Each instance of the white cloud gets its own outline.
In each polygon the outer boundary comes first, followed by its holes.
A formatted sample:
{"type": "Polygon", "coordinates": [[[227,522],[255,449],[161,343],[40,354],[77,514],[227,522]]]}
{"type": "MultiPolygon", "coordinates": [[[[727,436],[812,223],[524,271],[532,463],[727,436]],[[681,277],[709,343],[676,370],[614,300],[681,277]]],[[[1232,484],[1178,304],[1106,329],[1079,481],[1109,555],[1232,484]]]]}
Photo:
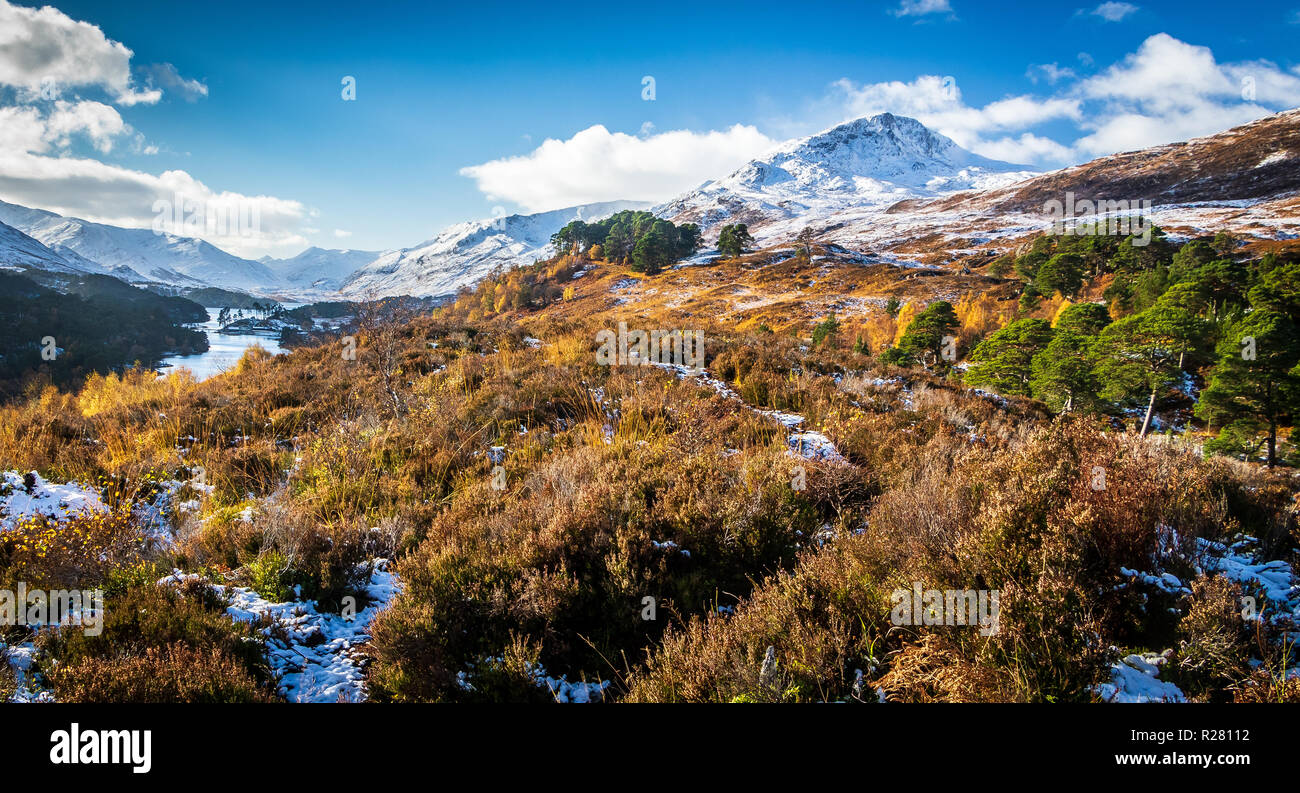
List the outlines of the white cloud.
{"type": "Polygon", "coordinates": [[[1102,3],[1087,13],[1109,22],[1119,22],[1139,10],[1138,6],[1125,2],[1111,2],[1102,3]]]}
{"type": "Polygon", "coordinates": [[[98,151],[106,153],[112,149],[115,138],[132,131],[115,109],[98,102],[57,100],[47,109],[26,106],[16,107],[0,107],[0,151],[12,151],[40,153],[69,148],[74,136],[84,136],[98,151]]]}
{"type": "Polygon", "coordinates": [[[77,89],[97,89],[112,103],[125,107],[158,101],[166,90],[191,101],[208,94],[205,84],[183,78],[170,63],[145,68],[146,86],[132,82],[131,49],[105,37],[99,27],[72,19],[53,7],[25,8],[0,0],[0,86],[13,87],[18,104],[0,107],[0,199],[97,222],[131,228],[153,228],[157,218],[163,217],[162,230],[183,236],[198,236],[236,255],[249,256],[306,245],[302,228],[309,213],[299,202],[275,197],[214,190],[182,169],[154,175],[74,154],[79,142],[87,143],[95,153],[106,154],[123,142],[132,153],[148,155],[159,152],[109,104],[75,96],[77,89]],[[184,222],[191,217],[230,218],[240,215],[258,222],[253,228],[228,224],[199,232],[184,222]],[[174,216],[155,210],[168,205],[185,207],[174,216]]]}
{"type": "Polygon", "coordinates": [[[1049,138],[1023,132],[1020,136],[1006,136],[981,142],[978,147],[980,155],[1008,162],[1034,164],[1041,163],[1056,164],[1070,161],[1072,157],[1072,149],[1049,138]]]}
{"type": "Polygon", "coordinates": [[[13,5],[5,0],[0,0],[0,84],[12,86],[33,94],[69,88],[96,87],[103,89],[117,104],[128,105],[157,102],[161,95],[159,90],[139,90],[132,84],[130,65],[132,51],[122,44],[108,39],[97,26],[74,20],[53,7],[29,8],[13,5]]]}
{"type": "Polygon", "coordinates": [[[151,84],[157,85],[169,92],[176,94],[188,102],[194,102],[209,95],[207,85],[197,80],[188,79],[181,76],[175,66],[169,63],[162,63],[149,65],[143,70],[151,84]]]}
{"type": "Polygon", "coordinates": [[[1097,155],[1152,146],[1212,133],[1260,118],[1275,111],[1300,106],[1300,73],[1287,72],[1264,60],[1220,65],[1208,47],[1191,45],[1161,32],[1146,39],[1136,52],[1078,85],[1077,92],[1094,110],[1082,127],[1090,133],[1074,143],[1081,155],[1097,155]]]}
{"type": "Polygon", "coordinates": [[[736,125],[724,131],[693,132],[684,129],[639,137],[608,130],[600,124],[581,131],[566,140],[548,139],[528,155],[500,159],[461,169],[460,173],[473,179],[490,200],[510,200],[532,212],[551,210],[589,202],[625,199],[653,201],[666,200],[705,181],[727,174],[776,143],[752,126],[736,125]]]}
{"type": "Polygon", "coordinates": [[[102,153],[110,152],[117,137],[130,129],[115,109],[102,103],[90,101],[70,102],[59,100],[46,120],[45,137],[59,147],[64,148],[69,147],[71,135],[78,134],[86,136],[95,148],[102,153]]]}
{"type": "Polygon", "coordinates": [[[1068,67],[1060,67],[1058,63],[1040,64],[1031,65],[1025,74],[1032,82],[1037,83],[1041,79],[1052,85],[1067,79],[1073,79],[1077,76],[1074,70],[1068,67]]]}
{"type": "Polygon", "coordinates": [[[236,255],[249,257],[308,244],[300,229],[307,212],[299,202],[262,195],[254,196],[215,190],[181,170],[168,170],[156,176],[87,158],[46,156],[7,149],[0,151],[0,196],[5,200],[95,222],[131,228],[152,228],[157,214],[154,204],[164,201],[177,206],[179,197],[186,207],[200,206],[207,217],[233,217],[237,213],[259,219],[256,228],[230,229],[230,233],[199,233],[169,221],[163,229],[181,236],[200,236],[211,243],[236,255]]]}
{"type": "Polygon", "coordinates": [[[353,232],[345,230],[339,229],[333,229],[333,236],[340,239],[352,237],[353,232]]]}
{"type": "Polygon", "coordinates": [[[1133,54],[1087,78],[1054,64],[1030,66],[1030,77],[1042,76],[1051,87],[1049,96],[1012,96],[977,107],[967,105],[954,79],[930,75],[909,81],[858,84],[844,78],[832,84],[827,94],[806,108],[798,123],[777,121],[773,125],[790,136],[801,135],[853,118],[887,112],[914,117],[973,152],[997,159],[1045,166],[1058,166],[1116,152],[1132,150],[1217,132],[1300,104],[1300,66],[1287,71],[1266,60],[1219,64],[1209,48],[1189,44],[1162,33],[1148,37],[1133,54]],[[1051,136],[1038,129],[1039,125],[1055,124],[1051,136]]]}
{"type": "Polygon", "coordinates": [[[903,0],[898,7],[888,12],[897,17],[916,16],[925,16],[943,13],[952,15],[953,13],[949,0],[903,0]]]}
{"type": "Polygon", "coordinates": [[[1218,66],[1210,48],[1187,44],[1165,33],[1152,35],[1140,45],[1139,50],[1103,72],[1084,81],[1081,86],[1082,93],[1090,98],[1113,100],[1137,100],[1160,103],[1166,107],[1181,104],[1191,97],[1207,95],[1229,95],[1237,92],[1232,82],[1218,66]]]}

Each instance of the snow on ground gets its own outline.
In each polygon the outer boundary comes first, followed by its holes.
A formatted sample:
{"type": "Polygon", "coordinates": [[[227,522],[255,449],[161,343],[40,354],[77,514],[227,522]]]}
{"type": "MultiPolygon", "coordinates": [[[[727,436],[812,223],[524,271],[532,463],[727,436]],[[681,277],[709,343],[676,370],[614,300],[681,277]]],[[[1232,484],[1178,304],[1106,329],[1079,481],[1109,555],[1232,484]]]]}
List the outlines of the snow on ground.
{"type": "MultiPolygon", "coordinates": [[[[215,590],[229,599],[228,614],[235,620],[257,624],[265,614],[274,624],[261,630],[266,638],[268,660],[279,681],[280,691],[292,702],[326,703],[342,701],[357,702],[365,700],[367,694],[357,649],[369,639],[368,629],[375,616],[387,606],[401,589],[387,559],[376,559],[365,591],[371,602],[350,619],[338,614],[318,612],[313,600],[274,603],[245,587],[214,585],[215,590]]],[[[160,584],[173,584],[199,577],[178,571],[160,580],[160,584]]]]}
{"type": "MultiPolygon", "coordinates": [[[[1195,554],[1197,575],[1220,575],[1243,586],[1248,594],[1261,593],[1267,602],[1261,603],[1255,619],[1281,620],[1300,619],[1300,584],[1288,563],[1281,560],[1257,562],[1248,550],[1258,542],[1254,537],[1244,537],[1229,544],[1197,538],[1195,554]]],[[[1176,685],[1159,679],[1160,667],[1166,663],[1172,650],[1162,654],[1131,654],[1111,667],[1111,682],[1099,685],[1093,690],[1106,702],[1185,702],[1186,698],[1176,685]]],[[[1192,591],[1178,578],[1167,572],[1147,573],[1121,567],[1121,574],[1173,595],[1186,596],[1192,591]]]]}
{"type": "Polygon", "coordinates": [[[40,684],[30,672],[36,653],[35,644],[28,642],[6,647],[5,642],[0,642],[0,656],[8,665],[15,678],[17,686],[15,691],[8,701],[14,703],[54,702],[54,696],[48,691],[42,690],[40,684]]]}
{"type": "MultiPolygon", "coordinates": [[[[566,675],[556,676],[548,675],[545,667],[540,664],[529,663],[527,670],[535,685],[549,691],[557,703],[577,703],[581,704],[603,702],[605,690],[611,685],[611,681],[587,682],[583,681],[569,682],[566,675]]],[[[462,691],[475,691],[474,674],[472,670],[457,672],[457,682],[462,691]]],[[[499,657],[489,661],[501,661],[499,657]]]]}
{"type": "MultiPolygon", "coordinates": [[[[798,414],[755,408],[743,402],[740,396],[724,381],[711,377],[704,369],[693,369],[684,365],[648,361],[647,363],[673,372],[680,378],[690,377],[704,383],[725,398],[739,401],[747,407],[764,416],[775,419],[789,430],[794,430],[804,424],[806,419],[798,414]]],[[[847,460],[839,453],[832,440],[821,432],[803,430],[792,432],[786,437],[792,454],[815,460],[840,464],[848,464],[847,460]]]]}
{"type": "Polygon", "coordinates": [[[33,472],[29,474],[33,482],[32,490],[28,494],[23,475],[13,471],[5,471],[0,486],[0,531],[12,529],[25,520],[39,515],[54,518],[66,517],[79,514],[87,515],[108,510],[96,490],[74,483],[57,484],[49,482],[33,472]]]}
{"type": "Polygon", "coordinates": [[[1186,698],[1177,686],[1159,679],[1160,668],[1169,658],[1165,655],[1145,653],[1140,655],[1130,654],[1111,668],[1111,682],[1098,685],[1094,690],[1102,700],[1107,702],[1130,703],[1163,702],[1186,702],[1186,698]]]}
{"type": "Polygon", "coordinates": [[[791,434],[787,439],[793,453],[814,460],[839,464],[847,464],[847,460],[839,453],[833,442],[824,434],[813,431],[804,431],[791,434]]]}
{"type": "Polygon", "coordinates": [[[581,681],[573,682],[568,681],[565,676],[555,677],[547,675],[545,668],[539,665],[533,667],[531,671],[538,685],[548,689],[559,703],[590,703],[603,701],[605,689],[610,685],[610,681],[601,681],[597,683],[590,683],[581,681]]]}
{"type": "Polygon", "coordinates": [[[1249,594],[1252,589],[1258,589],[1268,600],[1267,606],[1260,604],[1263,611],[1261,615],[1270,619],[1289,617],[1300,620],[1300,585],[1289,564],[1282,560],[1256,562],[1247,549],[1258,542],[1253,538],[1247,537],[1230,545],[1198,538],[1198,550],[1203,556],[1199,563],[1204,573],[1221,575],[1244,586],[1249,594]]]}
{"type": "MultiPolygon", "coordinates": [[[[370,603],[349,619],[339,614],[319,613],[313,600],[272,603],[249,588],[214,585],[230,602],[227,612],[233,619],[257,624],[265,614],[274,624],[261,630],[267,638],[267,657],[285,696],[295,702],[363,701],[367,695],[357,647],[369,639],[368,629],[375,616],[390,603],[401,587],[387,560],[377,559],[374,563],[364,592],[370,603]]],[[[11,529],[26,519],[41,515],[54,518],[108,511],[97,492],[76,483],[53,484],[32,473],[30,494],[22,474],[6,470],[0,483],[0,531],[11,529]]],[[[168,547],[174,540],[173,528],[167,517],[184,482],[162,482],[162,490],[149,502],[136,503],[132,511],[151,540],[168,547]]],[[[50,693],[42,691],[28,675],[36,648],[30,643],[7,647],[0,643],[0,652],[19,682],[13,701],[52,701],[50,693]]],[[[166,584],[199,577],[178,570],[158,583],[166,584]]],[[[560,684],[555,683],[568,697],[582,697],[583,693],[560,684]]],[[[250,504],[238,518],[251,521],[256,511],[250,504]]],[[[180,508],[197,508],[197,502],[185,502],[180,508]]]]}
{"type": "Polygon", "coordinates": [[[1155,587],[1168,594],[1177,595],[1190,595],[1191,591],[1189,587],[1185,586],[1177,577],[1167,572],[1158,576],[1121,566],[1120,571],[1122,575],[1142,581],[1146,585],[1155,587]]]}

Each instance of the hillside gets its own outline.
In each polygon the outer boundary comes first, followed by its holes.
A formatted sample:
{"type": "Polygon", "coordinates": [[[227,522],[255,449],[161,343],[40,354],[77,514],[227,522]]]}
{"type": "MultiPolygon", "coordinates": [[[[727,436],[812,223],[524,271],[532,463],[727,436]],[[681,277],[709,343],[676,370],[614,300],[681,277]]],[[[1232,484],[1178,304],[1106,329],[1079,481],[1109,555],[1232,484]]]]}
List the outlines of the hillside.
{"type": "Polygon", "coordinates": [[[0,334],[7,340],[0,361],[0,398],[13,398],[30,382],[76,387],[90,374],[119,371],[137,362],[145,366],[154,366],[166,355],[205,351],[209,345],[204,335],[185,326],[207,318],[199,305],[179,297],[164,297],[126,284],[110,276],[80,273],[52,273],[42,269],[19,275],[0,272],[0,334]]]}
{"type": "Polygon", "coordinates": [[[515,267],[549,255],[550,236],[573,219],[595,220],[622,210],[645,208],[644,203],[617,201],[584,205],[530,215],[517,214],[457,224],[442,231],[434,238],[413,247],[386,253],[359,269],[343,283],[340,291],[345,296],[362,299],[402,295],[419,297],[452,295],[461,287],[472,285],[495,269],[515,267]]]}
{"type": "MultiPolygon", "coordinates": [[[[1034,397],[975,389],[941,357],[894,365],[887,352],[913,344],[937,295],[955,299],[961,363],[972,363],[972,348],[1019,321],[1054,314],[1061,302],[1019,306],[1030,279],[920,272],[863,259],[819,241],[639,275],[619,264],[562,256],[486,280],[479,291],[528,282],[531,301],[487,305],[473,292],[434,312],[380,314],[361,307],[355,357],[342,354],[338,338],[276,357],[250,352],[235,370],[201,383],[146,373],[90,382],[82,389],[0,407],[0,465],[40,473],[27,497],[15,472],[5,510],[36,509],[61,482],[111,479],[88,513],[60,519],[96,541],[92,555],[56,541],[40,558],[32,550],[47,518],[15,531],[4,574],[41,582],[127,580],[110,595],[108,614],[176,614],[157,623],[110,619],[102,637],[20,642],[34,662],[15,698],[122,702],[144,689],[164,701],[225,701],[582,702],[1294,701],[1284,640],[1296,615],[1297,483],[1291,470],[1201,452],[1209,433],[1140,435],[1124,400],[1065,413],[1034,397]],[[981,591],[984,607],[963,627],[898,616],[897,591],[981,591]],[[601,359],[601,334],[671,328],[703,341],[686,357],[601,359]],[[860,312],[828,328],[821,301],[860,296],[860,312]],[[1248,634],[1234,612],[1243,596],[1256,597],[1267,615],[1248,634]],[[46,411],[57,402],[65,423],[52,430],[46,411]],[[65,443],[66,435],[93,439],[88,452],[65,443]],[[148,515],[152,542],[131,541],[148,515]],[[355,598],[357,621],[340,616],[347,598],[355,598]],[[894,310],[867,297],[897,296],[894,310]]],[[[1300,262],[1241,253],[1243,287],[1262,310],[1300,311],[1286,277],[1300,262]]],[[[1196,383],[1213,378],[1222,361],[1189,356],[1196,383]]],[[[1201,248],[1153,251],[1183,264],[1201,248]]],[[[1117,242],[1103,260],[1127,261],[1117,242]]]]}
{"type": "Polygon", "coordinates": [[[104,268],[104,273],[132,277],[138,277],[171,285],[196,287],[208,285],[247,291],[271,290],[281,285],[277,276],[263,264],[234,256],[203,240],[167,234],[155,234],[153,230],[124,228],[61,216],[51,212],[28,208],[0,201],[0,221],[9,224],[57,251],[69,251],[104,268]]]}

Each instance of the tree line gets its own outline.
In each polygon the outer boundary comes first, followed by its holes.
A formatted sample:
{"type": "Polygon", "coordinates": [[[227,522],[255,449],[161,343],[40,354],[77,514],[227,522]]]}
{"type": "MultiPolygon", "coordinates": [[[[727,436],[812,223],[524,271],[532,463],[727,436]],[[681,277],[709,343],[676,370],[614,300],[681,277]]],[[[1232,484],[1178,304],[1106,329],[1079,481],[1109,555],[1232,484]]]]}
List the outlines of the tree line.
{"type": "MultiPolygon", "coordinates": [[[[1148,247],[1133,246],[1134,238],[1041,236],[1020,255],[1003,257],[989,268],[996,277],[1012,271],[1025,282],[1020,302],[1022,311],[1032,310],[1043,297],[1057,294],[1073,299],[1090,280],[1109,273],[1113,277],[1100,302],[1066,303],[1052,320],[1024,317],[1008,324],[973,347],[964,381],[1002,394],[1034,397],[1058,413],[1140,414],[1142,435],[1148,433],[1161,400],[1177,391],[1196,400],[1194,415],[1220,431],[1207,449],[1249,458],[1264,450],[1270,467],[1278,461],[1278,429],[1288,426],[1300,410],[1300,263],[1271,253],[1250,261],[1237,255],[1238,242],[1226,234],[1176,245],[1157,232],[1148,247]],[[1205,388],[1194,395],[1195,375],[1201,375],[1205,388]]],[[[935,340],[956,331],[956,316],[937,302],[916,318],[889,359],[903,363],[936,349],[935,340]]]]}
{"type": "Polygon", "coordinates": [[[559,253],[585,254],[591,259],[602,259],[629,266],[633,271],[654,275],[668,265],[686,258],[695,252],[702,244],[702,234],[698,225],[693,223],[678,225],[659,218],[648,212],[628,210],[616,213],[605,219],[589,223],[582,220],[574,220],[552,235],[551,242],[559,253]]]}

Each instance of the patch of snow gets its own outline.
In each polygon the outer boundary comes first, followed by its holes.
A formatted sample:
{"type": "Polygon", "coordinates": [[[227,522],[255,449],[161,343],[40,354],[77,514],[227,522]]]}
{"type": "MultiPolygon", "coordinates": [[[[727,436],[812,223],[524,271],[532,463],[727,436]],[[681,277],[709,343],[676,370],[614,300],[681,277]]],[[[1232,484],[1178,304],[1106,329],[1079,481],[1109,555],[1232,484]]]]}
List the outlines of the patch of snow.
{"type": "Polygon", "coordinates": [[[40,516],[56,519],[107,512],[108,508],[102,501],[98,492],[75,482],[60,484],[49,482],[33,472],[33,487],[31,493],[27,492],[23,476],[15,471],[5,471],[0,482],[0,531],[9,530],[28,519],[40,516]]]}
{"type": "MultiPolygon", "coordinates": [[[[358,648],[369,639],[368,629],[377,614],[389,605],[402,588],[386,559],[375,559],[369,581],[365,588],[370,604],[349,619],[339,614],[318,612],[314,600],[273,603],[249,588],[213,584],[217,592],[228,599],[227,613],[235,620],[256,624],[265,616],[273,623],[261,630],[266,639],[268,661],[278,680],[281,692],[292,702],[327,703],[341,701],[363,702],[367,695],[358,648]]],[[[172,584],[198,577],[177,571],[160,580],[159,584],[172,584]]]]}
{"type": "Polygon", "coordinates": [[[0,642],[0,658],[6,661],[16,680],[16,690],[8,701],[12,703],[46,703],[55,701],[53,694],[43,689],[31,669],[37,651],[33,643],[28,642],[6,647],[5,642],[0,642]]]}
{"type": "Polygon", "coordinates": [[[1106,702],[1131,703],[1164,702],[1186,702],[1185,696],[1175,684],[1159,680],[1160,667],[1167,662],[1168,656],[1151,653],[1129,655],[1111,667],[1111,682],[1098,685],[1094,689],[1099,697],[1106,702]]]}

